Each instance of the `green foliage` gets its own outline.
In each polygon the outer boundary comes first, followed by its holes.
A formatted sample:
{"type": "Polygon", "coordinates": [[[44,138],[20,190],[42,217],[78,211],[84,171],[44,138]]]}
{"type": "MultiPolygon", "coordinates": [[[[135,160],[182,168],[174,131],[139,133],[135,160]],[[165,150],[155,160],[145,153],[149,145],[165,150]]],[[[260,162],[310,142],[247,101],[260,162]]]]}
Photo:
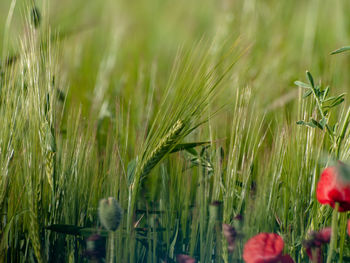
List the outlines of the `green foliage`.
{"type": "MultiPolygon", "coordinates": [[[[187,254],[201,262],[241,262],[244,242],[259,232],[276,232],[283,236],[286,250],[298,263],[308,260],[302,244],[309,232],[330,225],[331,210],[315,202],[315,189],[319,174],[332,153],[335,159],[346,161],[350,159],[349,121],[350,114],[345,93],[349,90],[348,60],[326,55],[333,47],[348,40],[349,1],[276,1],[226,1],[144,0],[136,1],[29,1],[4,0],[0,5],[0,262],[88,262],[85,257],[86,241],[89,236],[99,234],[106,239],[106,261],[129,262],[175,262],[177,254],[187,254]],[[115,198],[123,211],[118,229],[113,233],[100,228],[98,213],[99,200],[107,196],[115,198]],[[299,95],[288,87],[308,66],[333,88],[323,87],[308,73],[308,83],[296,82],[305,92],[299,95]],[[236,226],[239,233],[232,252],[222,234],[222,223],[236,226]],[[305,125],[314,129],[303,129],[294,124],[298,120],[305,125]]],[[[339,249],[334,252],[335,259],[350,258],[350,248],[343,224],[339,223],[339,249]]]]}

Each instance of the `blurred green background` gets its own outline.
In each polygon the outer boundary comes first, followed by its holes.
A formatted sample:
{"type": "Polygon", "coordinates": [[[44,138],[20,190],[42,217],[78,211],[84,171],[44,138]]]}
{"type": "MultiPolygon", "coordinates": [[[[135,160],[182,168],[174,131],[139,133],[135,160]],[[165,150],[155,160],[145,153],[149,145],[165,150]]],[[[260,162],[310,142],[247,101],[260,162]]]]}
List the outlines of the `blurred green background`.
{"type": "MultiPolygon", "coordinates": [[[[114,1],[110,0],[90,1],[65,1],[38,1],[37,4],[42,11],[44,19],[50,25],[52,32],[61,33],[64,41],[60,45],[62,52],[59,62],[65,70],[73,99],[77,103],[83,103],[84,108],[90,105],[94,87],[103,63],[108,60],[108,73],[104,73],[108,81],[106,95],[120,93],[123,85],[134,85],[143,70],[148,71],[153,62],[157,67],[160,87],[166,81],[176,53],[179,47],[190,48],[202,38],[212,40],[219,45],[230,39],[241,38],[240,47],[249,47],[249,52],[240,61],[239,82],[243,85],[250,85],[255,88],[260,105],[267,106],[281,96],[293,90],[293,81],[303,76],[307,68],[317,76],[322,75],[322,80],[345,91],[350,89],[344,84],[348,82],[349,56],[329,56],[330,51],[350,43],[350,23],[350,2],[346,0],[279,1],[275,0],[262,1],[252,0],[239,1],[221,0],[215,1],[203,0],[199,1],[189,0],[170,1],[164,0],[114,1]]],[[[15,53],[19,45],[19,36],[25,31],[24,20],[25,8],[31,1],[17,0],[15,10],[9,33],[10,51],[15,53]]],[[[0,5],[0,40],[3,40],[3,32],[11,1],[3,0],[0,5]]],[[[0,41],[1,48],[4,41],[0,41]]]]}
{"type": "MultiPolygon", "coordinates": [[[[330,149],[330,140],[323,131],[297,126],[296,120],[307,120],[316,114],[313,99],[301,100],[301,90],[294,85],[295,80],[305,81],[305,70],[312,72],[316,82],[332,86],[331,95],[350,91],[350,53],[331,56],[330,51],[350,44],[350,0],[344,0],[230,0],[131,0],[127,1],[115,0],[43,0],[34,2],[42,14],[41,28],[29,30],[27,21],[34,1],[25,0],[0,0],[0,59],[18,55],[26,56],[16,66],[5,68],[3,104],[0,113],[9,128],[0,131],[0,148],[13,147],[15,154],[11,164],[12,156],[0,156],[1,164],[8,166],[14,182],[0,181],[6,206],[2,206],[3,225],[9,228],[9,241],[2,237],[4,255],[11,246],[9,261],[23,255],[40,255],[34,245],[41,242],[47,254],[53,257],[52,249],[59,241],[66,251],[60,252],[62,258],[71,258],[70,262],[79,262],[85,245],[78,246],[76,239],[53,235],[43,228],[52,223],[61,223],[92,227],[98,226],[97,211],[98,200],[109,195],[116,197],[125,210],[128,206],[128,201],[133,189],[128,183],[126,174],[128,163],[143,154],[141,146],[145,141],[152,123],[160,127],[150,148],[144,147],[150,152],[178,119],[172,116],[165,116],[166,123],[156,123],[156,114],[167,106],[160,106],[164,101],[181,105],[189,112],[197,96],[205,93],[206,84],[200,77],[191,79],[188,73],[174,77],[176,97],[164,99],[165,88],[169,80],[175,60],[179,59],[180,67],[199,65],[199,60],[206,52],[192,52],[196,47],[207,47],[210,60],[200,73],[204,80],[204,70],[209,70],[212,63],[217,62],[234,42],[238,43],[223,64],[223,68],[243,52],[237,63],[225,78],[215,99],[210,101],[209,114],[226,105],[214,118],[191,134],[184,141],[211,141],[211,148],[203,147],[202,151],[211,163],[211,176],[207,181],[202,178],[201,170],[191,164],[187,154],[174,154],[164,159],[140,188],[141,193],[134,208],[163,210],[165,214],[140,216],[140,226],[148,230],[157,223],[167,230],[158,234],[147,232],[147,246],[157,248],[157,238],[165,242],[168,253],[171,249],[176,223],[181,229],[176,246],[177,252],[192,254],[202,259],[213,250],[215,242],[207,241],[205,236],[219,231],[207,231],[208,204],[216,200],[223,200],[223,222],[232,223],[234,216],[241,213],[247,218],[244,227],[246,238],[262,230],[282,233],[287,245],[286,250],[296,259],[306,259],[302,244],[309,230],[329,225],[330,209],[321,209],[314,196],[314,188],[323,165],[321,156],[330,149]],[[44,158],[51,160],[61,188],[62,199],[55,215],[51,216],[51,201],[55,202],[55,196],[51,195],[44,168],[49,162],[44,158]],[[56,159],[45,156],[47,150],[42,138],[44,132],[57,139],[56,159]],[[192,87],[194,91],[191,103],[180,103],[182,85],[188,85],[188,93],[192,87]],[[52,100],[50,120],[46,116],[46,98],[37,94],[44,94],[52,100]],[[43,214],[19,216],[37,205],[43,214]],[[67,100],[55,101],[56,88],[67,95],[67,100]],[[44,202],[36,202],[36,187],[43,189],[44,202]],[[196,54],[188,61],[177,55],[180,49],[185,54],[196,54]],[[11,216],[18,217],[20,223],[11,225],[6,219],[11,216]],[[45,49],[47,34],[51,37],[52,48],[45,49]],[[24,245],[34,248],[34,252],[24,252],[24,245]],[[18,198],[19,187],[26,194],[18,198]],[[51,71],[57,83],[52,84],[51,71]],[[32,179],[34,186],[25,184],[32,179]],[[36,43],[42,40],[44,48],[36,43]],[[16,120],[19,126],[12,127],[16,120]],[[43,123],[49,127],[43,130],[43,123]]],[[[117,248],[123,260],[133,256],[151,263],[157,253],[151,252],[128,234],[120,235],[127,227],[125,215],[118,233],[117,248]]],[[[333,125],[346,111],[349,99],[347,94],[345,103],[333,113],[330,121],[333,125]]],[[[349,159],[349,130],[345,138],[340,158],[349,159]]],[[[242,253],[243,239],[238,246],[237,259],[242,253]]],[[[222,68],[218,67],[214,75],[220,78],[222,68]]]]}

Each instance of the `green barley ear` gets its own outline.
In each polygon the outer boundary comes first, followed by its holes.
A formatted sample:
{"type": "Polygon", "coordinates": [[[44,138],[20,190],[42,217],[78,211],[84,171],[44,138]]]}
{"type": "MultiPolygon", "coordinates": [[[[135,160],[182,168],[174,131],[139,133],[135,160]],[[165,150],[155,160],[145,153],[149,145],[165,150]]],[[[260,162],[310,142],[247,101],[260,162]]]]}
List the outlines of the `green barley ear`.
{"type": "Polygon", "coordinates": [[[109,199],[101,199],[99,203],[98,214],[99,214],[99,218],[102,224],[107,230],[114,231],[117,229],[120,223],[122,216],[123,212],[122,209],[116,199],[112,197],[107,198],[109,199]]]}
{"type": "Polygon", "coordinates": [[[45,157],[45,171],[47,178],[49,184],[53,192],[55,189],[55,173],[56,151],[56,141],[54,132],[52,130],[48,121],[44,121],[41,126],[39,130],[39,136],[42,148],[44,159],[45,157]]]}
{"type": "Polygon", "coordinates": [[[172,147],[174,147],[179,140],[179,136],[184,127],[184,125],[183,121],[179,120],[178,120],[171,129],[159,142],[148,158],[146,159],[141,168],[141,178],[147,176],[150,172],[163,157],[170,151],[172,147]]]}

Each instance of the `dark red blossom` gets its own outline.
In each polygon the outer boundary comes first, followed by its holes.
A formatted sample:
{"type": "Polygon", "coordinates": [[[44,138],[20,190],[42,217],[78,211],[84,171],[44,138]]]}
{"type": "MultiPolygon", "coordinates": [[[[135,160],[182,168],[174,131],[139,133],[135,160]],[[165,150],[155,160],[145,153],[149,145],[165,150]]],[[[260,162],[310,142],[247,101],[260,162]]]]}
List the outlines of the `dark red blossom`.
{"type": "Polygon", "coordinates": [[[289,263],[294,262],[292,258],[288,255],[282,255],[283,250],[284,246],[284,242],[282,238],[278,234],[272,233],[261,233],[248,240],[244,247],[243,258],[246,263],[262,263],[266,262],[271,263],[289,263]]]}
{"type": "Polygon", "coordinates": [[[310,237],[308,240],[304,241],[304,246],[306,250],[307,254],[309,258],[312,262],[322,263],[323,262],[322,251],[322,245],[330,242],[331,235],[331,231],[332,232],[330,227],[328,227],[316,232],[314,232],[314,231],[310,233],[310,237]]]}
{"type": "MultiPolygon", "coordinates": [[[[317,200],[322,204],[328,204],[334,208],[336,202],[339,203],[339,212],[350,211],[350,181],[345,178],[347,177],[340,175],[340,165],[346,165],[341,163],[340,162],[339,166],[332,166],[327,168],[322,172],[321,177],[318,183],[316,191],[317,200]]],[[[341,169],[342,172],[345,169],[341,169]]]]}

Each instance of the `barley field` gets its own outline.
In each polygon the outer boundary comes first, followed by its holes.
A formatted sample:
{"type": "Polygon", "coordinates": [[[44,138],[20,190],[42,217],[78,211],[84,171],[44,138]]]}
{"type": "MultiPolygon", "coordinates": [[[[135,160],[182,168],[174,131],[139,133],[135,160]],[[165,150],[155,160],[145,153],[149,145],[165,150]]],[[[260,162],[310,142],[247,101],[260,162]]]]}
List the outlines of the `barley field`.
{"type": "MultiPolygon", "coordinates": [[[[66,0],[0,0],[0,262],[202,262],[350,262],[350,152],[350,50],[350,0],[265,0],[129,0],[70,1],[66,0]],[[272,233],[281,246],[274,258],[248,259],[248,240],[260,233],[272,233]],[[342,175],[343,199],[322,202],[319,196],[322,186],[318,183],[326,172],[342,175]],[[326,227],[331,227],[327,238],[320,237],[326,227]],[[323,170],[335,166],[336,170],[323,170]]],[[[255,244],[252,254],[259,254],[259,247],[255,244]]],[[[265,254],[269,245],[264,244],[261,248],[265,254]]]]}

